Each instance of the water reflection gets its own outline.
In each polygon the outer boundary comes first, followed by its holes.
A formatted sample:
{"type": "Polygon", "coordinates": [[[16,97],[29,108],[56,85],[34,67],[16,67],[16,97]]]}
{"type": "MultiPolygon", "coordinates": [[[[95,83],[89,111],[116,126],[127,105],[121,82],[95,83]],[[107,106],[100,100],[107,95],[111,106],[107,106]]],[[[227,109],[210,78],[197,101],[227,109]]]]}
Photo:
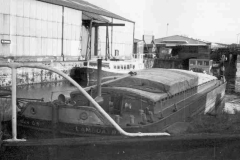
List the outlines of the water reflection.
{"type": "MultiPolygon", "coordinates": [[[[20,86],[17,87],[17,97],[20,98],[26,98],[39,99],[44,98],[45,103],[46,102],[57,99],[58,95],[61,94],[69,95],[71,91],[76,90],[76,87],[71,84],[67,81],[64,81],[62,82],[48,83],[36,84],[20,86]]],[[[95,84],[95,82],[78,82],[79,85],[83,87],[90,86],[95,84]]]]}

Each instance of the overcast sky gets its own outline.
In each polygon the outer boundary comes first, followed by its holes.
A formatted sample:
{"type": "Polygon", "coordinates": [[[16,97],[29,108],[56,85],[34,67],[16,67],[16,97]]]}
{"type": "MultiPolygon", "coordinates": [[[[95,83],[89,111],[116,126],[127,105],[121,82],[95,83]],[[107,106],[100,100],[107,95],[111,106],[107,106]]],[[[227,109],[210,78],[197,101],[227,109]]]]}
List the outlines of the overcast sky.
{"type": "MultiPolygon", "coordinates": [[[[188,35],[186,36],[213,42],[225,43],[229,44],[237,42],[237,34],[240,33],[240,0],[85,0],[91,3],[108,10],[121,16],[136,22],[135,34],[135,38],[142,39],[142,34],[153,34],[157,38],[165,37],[167,34],[167,24],[169,24],[168,29],[168,36],[173,35],[188,35]]],[[[240,40],[240,34],[239,37],[240,40]]]]}

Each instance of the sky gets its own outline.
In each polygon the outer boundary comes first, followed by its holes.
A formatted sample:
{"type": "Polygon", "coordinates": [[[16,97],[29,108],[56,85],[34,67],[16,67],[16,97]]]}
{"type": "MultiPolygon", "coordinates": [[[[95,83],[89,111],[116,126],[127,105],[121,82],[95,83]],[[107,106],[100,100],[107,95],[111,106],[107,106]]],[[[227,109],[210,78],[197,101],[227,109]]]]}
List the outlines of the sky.
{"type": "Polygon", "coordinates": [[[160,38],[173,35],[185,35],[192,38],[199,39],[212,42],[225,43],[227,44],[236,43],[238,38],[240,39],[240,33],[237,37],[237,35],[240,31],[240,0],[85,0],[91,3],[135,22],[135,38],[142,39],[142,34],[149,35],[153,35],[157,38],[160,38]]]}

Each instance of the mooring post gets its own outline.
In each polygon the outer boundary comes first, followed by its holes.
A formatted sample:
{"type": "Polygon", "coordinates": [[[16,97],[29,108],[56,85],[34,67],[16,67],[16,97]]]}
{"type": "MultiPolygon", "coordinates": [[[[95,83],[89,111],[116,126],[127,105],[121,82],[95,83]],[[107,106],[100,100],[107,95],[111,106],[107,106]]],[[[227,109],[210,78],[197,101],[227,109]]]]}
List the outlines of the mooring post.
{"type": "Polygon", "coordinates": [[[98,75],[97,82],[97,97],[95,99],[96,102],[100,104],[102,101],[103,103],[103,99],[101,95],[101,87],[102,73],[102,59],[98,59],[97,63],[98,65],[97,64],[98,68],[97,77],[98,75]]]}

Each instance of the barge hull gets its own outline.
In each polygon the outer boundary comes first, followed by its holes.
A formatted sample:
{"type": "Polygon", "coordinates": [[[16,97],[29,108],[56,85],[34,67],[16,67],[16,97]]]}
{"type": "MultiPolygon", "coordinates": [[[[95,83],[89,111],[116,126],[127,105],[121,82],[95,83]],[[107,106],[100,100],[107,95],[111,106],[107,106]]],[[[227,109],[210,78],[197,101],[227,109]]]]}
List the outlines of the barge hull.
{"type": "MultiPolygon", "coordinates": [[[[185,122],[197,115],[202,114],[218,114],[222,111],[224,103],[224,97],[225,93],[226,83],[224,83],[218,86],[214,86],[214,88],[210,88],[195,95],[190,97],[185,100],[175,105],[170,106],[166,111],[167,112],[171,111],[172,113],[161,119],[159,121],[140,126],[130,126],[126,127],[122,126],[125,131],[134,133],[135,132],[160,132],[162,131],[171,125],[177,122],[185,122]]],[[[115,136],[120,135],[117,130],[112,127],[104,127],[93,125],[75,124],[59,123],[57,129],[58,127],[58,132],[57,132],[60,137],[65,137],[66,135],[71,136],[95,136],[93,135],[110,136],[108,135],[115,136]]],[[[38,132],[41,138],[45,138],[44,133],[48,139],[50,134],[50,138],[56,130],[53,126],[51,121],[48,121],[33,119],[26,118],[19,116],[18,120],[19,124],[18,125],[20,133],[22,131],[28,135],[36,135],[38,138],[38,132]],[[41,126],[36,126],[36,124],[44,124],[41,126]],[[47,124],[48,128],[44,125],[47,124]]]]}

